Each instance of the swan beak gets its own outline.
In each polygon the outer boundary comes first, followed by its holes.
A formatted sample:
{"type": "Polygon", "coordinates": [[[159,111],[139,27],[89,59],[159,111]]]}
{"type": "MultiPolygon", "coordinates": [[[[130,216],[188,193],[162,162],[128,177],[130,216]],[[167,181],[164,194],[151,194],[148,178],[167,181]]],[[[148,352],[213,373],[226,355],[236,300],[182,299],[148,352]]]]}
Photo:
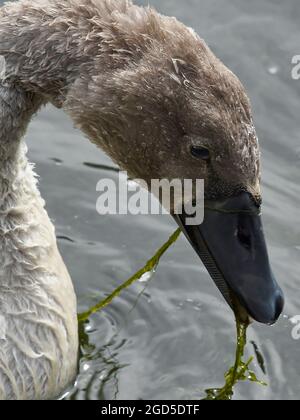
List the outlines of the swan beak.
{"type": "Polygon", "coordinates": [[[175,219],[190,242],[202,260],[212,278],[228,303],[232,308],[236,308],[235,302],[245,310],[249,317],[261,323],[271,325],[277,321],[283,310],[284,304],[284,294],[274,278],[270,265],[267,248],[262,225],[260,210],[249,193],[243,192],[224,201],[210,201],[205,203],[205,213],[204,222],[198,226],[185,225],[186,215],[174,215],[175,219]]]}

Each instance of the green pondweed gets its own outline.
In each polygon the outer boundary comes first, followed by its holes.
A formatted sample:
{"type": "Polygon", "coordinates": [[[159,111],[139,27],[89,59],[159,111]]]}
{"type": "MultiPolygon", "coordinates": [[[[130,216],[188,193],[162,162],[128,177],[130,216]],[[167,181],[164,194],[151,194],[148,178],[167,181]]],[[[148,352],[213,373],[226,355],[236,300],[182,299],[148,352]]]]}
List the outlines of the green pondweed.
{"type": "Polygon", "coordinates": [[[117,297],[118,297],[123,290],[129,287],[137,281],[141,279],[142,276],[146,274],[154,271],[158,265],[161,258],[165,253],[177,240],[180,235],[181,231],[180,229],[177,229],[164,245],[158,250],[152,258],[148,261],[144,267],[137,272],[121,285],[116,289],[108,296],[97,304],[84,313],[78,315],[78,322],[82,323],[88,320],[91,315],[96,313],[103,309],[107,306],[117,297]]]}
{"type": "Polygon", "coordinates": [[[234,392],[234,388],[239,382],[244,381],[249,381],[264,386],[268,385],[264,382],[259,380],[254,372],[250,370],[250,366],[254,359],[254,357],[252,357],[246,362],[243,361],[245,349],[247,344],[247,329],[250,324],[239,320],[241,319],[236,315],[237,342],[236,347],[236,357],[234,366],[229,369],[225,374],[225,385],[221,388],[205,390],[207,396],[206,396],[205,400],[231,400],[233,396],[234,392]]]}
{"type": "MultiPolygon", "coordinates": [[[[240,320],[238,315],[236,313],[236,327],[237,333],[236,356],[235,364],[225,373],[225,387],[206,390],[206,396],[205,400],[231,400],[234,393],[234,388],[240,381],[249,381],[265,386],[268,385],[261,381],[256,377],[255,373],[250,370],[250,366],[254,359],[252,356],[247,362],[243,361],[245,349],[247,342],[247,329],[250,324],[240,320]]],[[[145,266],[123,283],[108,296],[85,312],[78,315],[79,327],[82,337],[84,334],[84,324],[89,320],[90,316],[100,311],[110,304],[115,298],[119,296],[121,292],[129,287],[137,281],[144,275],[155,271],[161,258],[172,245],[176,242],[180,235],[181,230],[177,229],[164,245],[159,249],[151,259],[147,262],[145,266]]]]}

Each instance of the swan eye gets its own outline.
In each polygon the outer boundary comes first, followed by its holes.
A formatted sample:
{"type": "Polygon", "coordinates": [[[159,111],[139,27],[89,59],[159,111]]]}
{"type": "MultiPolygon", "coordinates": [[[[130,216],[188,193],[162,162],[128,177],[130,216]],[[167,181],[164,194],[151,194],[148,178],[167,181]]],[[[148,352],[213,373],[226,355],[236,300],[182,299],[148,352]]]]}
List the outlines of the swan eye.
{"type": "Polygon", "coordinates": [[[191,153],[193,157],[207,161],[211,160],[210,159],[210,153],[209,149],[206,148],[201,146],[191,146],[191,153]]]}

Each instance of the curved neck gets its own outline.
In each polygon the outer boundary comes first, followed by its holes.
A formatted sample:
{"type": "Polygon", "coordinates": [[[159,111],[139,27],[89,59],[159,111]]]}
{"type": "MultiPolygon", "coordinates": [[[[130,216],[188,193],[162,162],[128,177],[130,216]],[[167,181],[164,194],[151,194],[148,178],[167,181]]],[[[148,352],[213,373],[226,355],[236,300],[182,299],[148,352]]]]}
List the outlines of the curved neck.
{"type": "Polygon", "coordinates": [[[27,165],[26,152],[25,148],[21,145],[21,140],[26,130],[32,116],[36,112],[42,103],[35,95],[26,93],[21,89],[5,85],[0,82],[0,205],[2,206],[6,196],[12,190],[12,186],[17,182],[21,175],[25,170],[27,165]]]}
{"type": "Polygon", "coordinates": [[[25,132],[33,114],[38,110],[42,103],[42,101],[33,94],[24,92],[22,89],[6,85],[0,82],[0,163],[0,178],[8,181],[14,173],[16,167],[14,164],[15,160],[18,159],[18,153],[20,145],[20,141],[25,132]]]}

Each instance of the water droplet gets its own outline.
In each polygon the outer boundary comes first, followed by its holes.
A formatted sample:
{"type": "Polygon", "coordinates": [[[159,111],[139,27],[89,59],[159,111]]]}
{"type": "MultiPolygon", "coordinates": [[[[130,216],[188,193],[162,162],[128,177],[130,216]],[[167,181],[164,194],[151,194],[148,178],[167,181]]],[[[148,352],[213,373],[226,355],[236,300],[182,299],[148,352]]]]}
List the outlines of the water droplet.
{"type": "Polygon", "coordinates": [[[140,283],[147,283],[151,278],[153,274],[153,271],[148,272],[144,273],[140,279],[139,280],[140,283]]]}
{"type": "Polygon", "coordinates": [[[278,74],[279,70],[279,67],[275,65],[268,68],[268,70],[269,74],[274,75],[278,74]]]}
{"type": "Polygon", "coordinates": [[[293,325],[297,325],[299,324],[300,316],[294,316],[296,317],[289,318],[289,322],[293,325]]]}

